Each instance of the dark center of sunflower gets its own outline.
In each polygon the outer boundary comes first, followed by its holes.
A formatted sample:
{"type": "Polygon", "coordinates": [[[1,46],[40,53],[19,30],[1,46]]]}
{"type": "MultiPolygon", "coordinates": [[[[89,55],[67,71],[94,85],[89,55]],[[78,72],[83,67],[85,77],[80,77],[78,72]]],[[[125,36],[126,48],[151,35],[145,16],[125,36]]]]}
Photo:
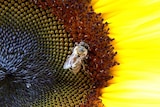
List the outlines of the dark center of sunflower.
{"type": "Polygon", "coordinates": [[[73,42],[70,34],[65,31],[64,27],[51,12],[49,9],[45,10],[36,6],[33,3],[21,0],[17,1],[13,0],[9,0],[0,2],[0,58],[0,102],[1,107],[7,106],[18,107],[33,105],[31,106],[41,106],[45,107],[50,106],[55,106],[59,107],[61,106],[65,106],[69,107],[77,105],[84,102],[91,85],[90,80],[84,72],[80,72],[76,75],[69,71],[62,68],[68,54],[71,54],[71,50],[73,46],[73,42]]]}

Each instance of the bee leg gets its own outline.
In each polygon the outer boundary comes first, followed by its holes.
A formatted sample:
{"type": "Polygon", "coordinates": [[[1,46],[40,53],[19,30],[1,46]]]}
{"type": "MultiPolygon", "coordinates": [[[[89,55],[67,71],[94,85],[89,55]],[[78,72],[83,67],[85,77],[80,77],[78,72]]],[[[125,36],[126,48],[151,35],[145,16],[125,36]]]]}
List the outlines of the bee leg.
{"type": "Polygon", "coordinates": [[[71,73],[73,69],[71,68],[68,69],[71,73]]]}
{"type": "Polygon", "coordinates": [[[82,70],[85,71],[85,64],[86,63],[82,62],[82,70]]]}
{"type": "Polygon", "coordinates": [[[89,57],[89,55],[86,55],[85,58],[86,61],[89,57]]]}

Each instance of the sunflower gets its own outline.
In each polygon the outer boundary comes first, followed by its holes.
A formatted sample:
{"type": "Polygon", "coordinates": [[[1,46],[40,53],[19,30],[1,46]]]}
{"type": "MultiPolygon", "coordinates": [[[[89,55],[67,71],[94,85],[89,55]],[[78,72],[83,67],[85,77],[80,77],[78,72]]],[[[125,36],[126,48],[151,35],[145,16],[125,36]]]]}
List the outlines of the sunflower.
{"type": "Polygon", "coordinates": [[[0,3],[0,10],[1,14],[0,19],[0,42],[1,40],[0,49],[0,106],[25,107],[31,106],[35,107],[39,106],[46,107],[80,107],[99,107],[103,106],[110,107],[117,107],[121,106],[131,107],[140,106],[160,107],[159,101],[160,100],[158,78],[158,41],[159,27],[158,21],[160,20],[159,9],[160,2],[158,0],[147,2],[140,0],[133,1],[119,0],[120,1],[104,0],[50,0],[2,0],[0,3]],[[68,55],[72,54],[76,43],[80,44],[81,41],[86,43],[89,47],[85,47],[88,51],[88,55],[83,63],[84,69],[82,69],[75,74],[70,70],[63,69],[63,65],[69,56],[68,55]]]}

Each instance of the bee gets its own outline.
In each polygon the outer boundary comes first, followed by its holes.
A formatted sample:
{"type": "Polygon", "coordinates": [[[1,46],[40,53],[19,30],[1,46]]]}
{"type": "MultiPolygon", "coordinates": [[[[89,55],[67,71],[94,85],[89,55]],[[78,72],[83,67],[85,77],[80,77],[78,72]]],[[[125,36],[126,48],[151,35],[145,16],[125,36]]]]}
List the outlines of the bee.
{"type": "Polygon", "coordinates": [[[71,55],[68,55],[67,59],[64,64],[63,67],[63,69],[69,69],[75,74],[77,74],[80,70],[82,66],[84,70],[85,69],[84,62],[85,59],[87,59],[88,49],[89,49],[89,45],[84,42],[80,42],[78,45],[78,43],[74,43],[77,45],[73,48],[72,53],[71,55]]]}

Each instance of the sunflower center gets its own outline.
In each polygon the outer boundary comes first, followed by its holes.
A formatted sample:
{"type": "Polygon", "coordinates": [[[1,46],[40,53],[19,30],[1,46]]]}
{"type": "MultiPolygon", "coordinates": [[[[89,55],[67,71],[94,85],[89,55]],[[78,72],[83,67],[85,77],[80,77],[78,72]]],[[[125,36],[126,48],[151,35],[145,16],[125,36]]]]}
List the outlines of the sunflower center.
{"type": "Polygon", "coordinates": [[[91,80],[85,72],[80,72],[76,75],[69,71],[63,69],[63,65],[66,59],[68,54],[71,54],[71,51],[74,45],[73,40],[70,34],[65,31],[63,24],[58,21],[56,17],[52,14],[50,9],[43,10],[32,3],[24,0],[8,0],[4,1],[0,2],[0,51],[0,83],[3,81],[3,84],[0,85],[0,100],[4,102],[0,102],[0,106],[17,106],[19,107],[32,105],[33,106],[45,106],[43,107],[52,106],[58,106],[56,107],[65,106],[70,107],[78,105],[85,102],[86,95],[87,95],[92,85],[91,80]],[[4,80],[11,81],[9,82],[4,81],[4,80]]]}

